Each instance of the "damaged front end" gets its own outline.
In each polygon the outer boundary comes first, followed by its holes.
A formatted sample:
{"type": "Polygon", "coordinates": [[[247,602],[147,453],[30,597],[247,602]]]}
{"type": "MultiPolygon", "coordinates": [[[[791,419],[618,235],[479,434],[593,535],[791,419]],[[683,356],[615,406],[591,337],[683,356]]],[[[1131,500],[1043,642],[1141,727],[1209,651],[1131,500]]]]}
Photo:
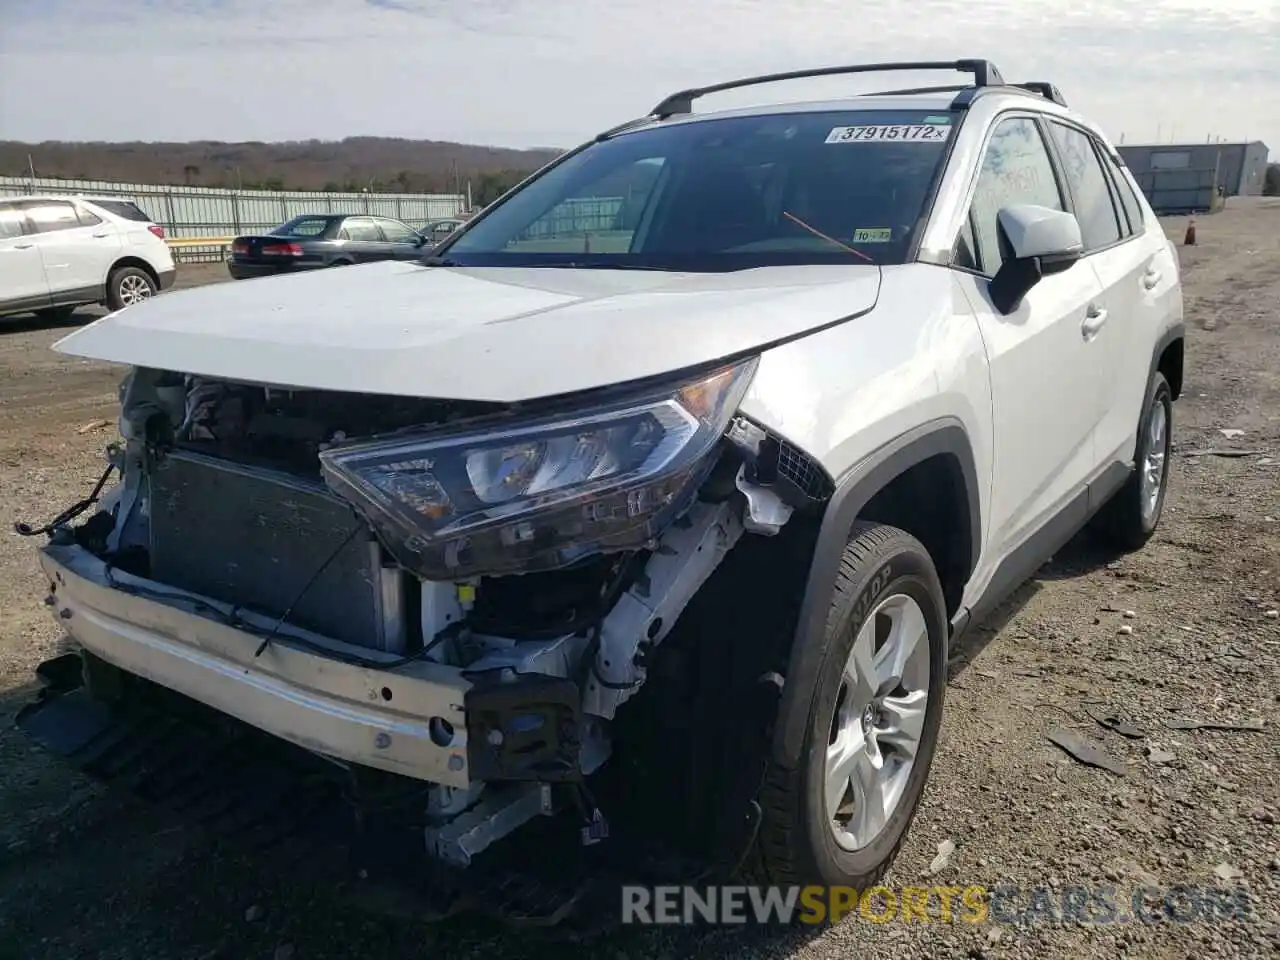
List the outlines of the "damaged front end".
{"type": "MultiPolygon", "coordinates": [[[[71,510],[37,533],[49,534],[39,558],[50,582],[49,604],[96,670],[171,692],[281,740],[362,781],[383,776],[407,788],[427,859],[464,871],[487,849],[533,821],[570,820],[575,843],[592,846],[610,835],[610,823],[587,786],[614,752],[619,708],[644,687],[654,651],[744,533],[777,534],[793,512],[822,503],[826,481],[815,464],[736,412],[756,366],[751,359],[655,386],[593,393],[585,399],[521,405],[407,399],[236,383],[139,368],[122,384],[120,433],[108,457],[120,478],[82,524],[71,510]]],[[[38,740],[51,741],[49,717],[37,715],[58,698],[50,696],[23,720],[38,740]]],[[[121,699],[86,670],[92,700],[121,699]]]]}

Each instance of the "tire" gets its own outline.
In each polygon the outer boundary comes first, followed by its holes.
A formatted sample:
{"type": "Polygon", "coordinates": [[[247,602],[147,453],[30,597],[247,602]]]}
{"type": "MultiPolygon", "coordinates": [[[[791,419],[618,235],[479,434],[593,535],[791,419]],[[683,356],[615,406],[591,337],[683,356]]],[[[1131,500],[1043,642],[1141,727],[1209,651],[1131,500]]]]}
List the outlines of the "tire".
{"type": "Polygon", "coordinates": [[[1127,552],[1139,549],[1151,538],[1159,524],[1168,488],[1173,421],[1172,414],[1172,391],[1165,377],[1156,371],[1149,385],[1139,422],[1134,468],[1124,485],[1101,510],[1095,528],[1108,543],[1127,552]],[[1162,416],[1163,431],[1158,425],[1162,416]]]}
{"type": "Polygon", "coordinates": [[[157,282],[150,274],[139,268],[125,265],[112,271],[107,281],[107,306],[114,311],[154,296],[157,291],[157,282]]]}
{"type": "Polygon", "coordinates": [[[71,318],[78,306],[70,305],[64,305],[36,311],[36,315],[42,320],[55,323],[63,322],[71,318]]]}
{"type": "MultiPolygon", "coordinates": [[[[817,685],[793,708],[807,712],[807,732],[799,763],[793,771],[769,763],[760,799],[762,816],[754,867],[760,882],[784,885],[841,885],[863,890],[879,881],[892,862],[906,837],[921,797],[936,747],[946,683],[946,653],[949,626],[942,589],[931,558],[920,542],[899,528],[859,522],[842,558],[822,645],[817,685]],[[835,816],[830,815],[827,781],[828,750],[835,744],[857,742],[849,724],[834,733],[841,720],[855,720],[854,697],[845,674],[856,640],[863,628],[886,648],[894,634],[883,627],[914,622],[923,630],[902,685],[884,701],[902,706],[901,689],[909,686],[917,692],[912,699],[918,708],[920,692],[926,693],[914,761],[900,775],[902,784],[881,829],[850,848],[849,831],[839,824],[847,811],[847,797],[836,804],[835,816]],[[921,666],[927,669],[927,679],[920,677],[921,666]]],[[[903,755],[891,745],[879,746],[885,769],[903,755]]],[[[881,714],[872,727],[893,727],[881,714]]]]}

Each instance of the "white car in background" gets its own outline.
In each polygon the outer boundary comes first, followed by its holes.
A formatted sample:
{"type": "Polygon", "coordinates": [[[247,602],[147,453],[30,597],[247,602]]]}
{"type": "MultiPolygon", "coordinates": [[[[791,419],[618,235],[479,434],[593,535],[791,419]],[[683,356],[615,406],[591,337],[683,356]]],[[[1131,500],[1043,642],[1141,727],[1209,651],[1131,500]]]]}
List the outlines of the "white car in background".
{"type": "Polygon", "coordinates": [[[11,197],[0,201],[0,316],[31,312],[50,319],[65,319],[80,305],[103,304],[113,311],[145,299],[173,285],[177,271],[162,228],[135,204],[125,199],[56,195],[11,197]]]}

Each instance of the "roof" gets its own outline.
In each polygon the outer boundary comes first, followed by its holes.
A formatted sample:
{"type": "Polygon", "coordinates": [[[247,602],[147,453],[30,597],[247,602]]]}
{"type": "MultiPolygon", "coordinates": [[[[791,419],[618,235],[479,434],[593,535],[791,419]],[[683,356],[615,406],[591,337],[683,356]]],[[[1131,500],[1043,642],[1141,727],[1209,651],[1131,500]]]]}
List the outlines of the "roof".
{"type": "MultiPolygon", "coordinates": [[[[882,110],[886,111],[917,110],[948,112],[955,109],[957,90],[979,90],[973,86],[953,89],[915,93],[855,94],[844,98],[815,101],[779,102],[677,115],[664,119],[646,117],[610,132],[619,134],[634,132],[655,127],[667,127],[718,119],[794,113],[845,112],[860,110],[882,110]]],[[[1002,97],[1025,102],[1028,98],[1052,109],[1056,106],[1050,101],[1013,85],[981,88],[983,98],[1002,97]]]]}
{"type": "Polygon", "coordinates": [[[1259,146],[1266,147],[1265,141],[1257,140],[1232,140],[1234,141],[1181,143],[1126,143],[1117,145],[1119,150],[1132,149],[1156,149],[1172,151],[1190,150],[1199,148],[1228,147],[1244,147],[1259,146]]]}
{"type": "Polygon", "coordinates": [[[623,124],[596,136],[597,141],[661,124],[696,122],[717,118],[803,112],[891,109],[962,110],[981,97],[1030,97],[1066,111],[1067,105],[1060,91],[1051,83],[1040,81],[1009,83],[995,64],[985,59],[959,59],[952,61],[920,61],[852,64],[808,69],[748,77],[679,91],[664,98],[644,117],[623,124]],[[742,109],[715,111],[694,115],[693,102],[709,94],[793,80],[861,74],[901,73],[937,72],[970,74],[973,80],[967,84],[894,89],[825,101],[765,105],[742,109]]]}
{"type": "Polygon", "coordinates": [[[102,203],[135,202],[130,196],[112,196],[70,193],[41,193],[37,194],[12,195],[0,197],[0,201],[5,202],[28,201],[68,201],[79,200],[94,203],[102,203]]]}

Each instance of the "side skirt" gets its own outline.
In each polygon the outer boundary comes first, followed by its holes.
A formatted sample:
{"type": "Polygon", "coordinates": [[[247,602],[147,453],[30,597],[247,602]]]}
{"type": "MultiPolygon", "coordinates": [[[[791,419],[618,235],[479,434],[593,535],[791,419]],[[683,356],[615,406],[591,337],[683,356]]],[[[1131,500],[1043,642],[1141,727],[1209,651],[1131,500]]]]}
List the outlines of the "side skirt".
{"type": "Polygon", "coordinates": [[[1063,509],[1048,520],[1000,563],[984,591],[974,604],[957,612],[951,622],[952,643],[957,642],[972,625],[980,623],[1032,576],[1055,553],[1071,540],[1124,484],[1132,472],[1132,465],[1116,461],[1110,464],[1071,499],[1063,509]]]}

